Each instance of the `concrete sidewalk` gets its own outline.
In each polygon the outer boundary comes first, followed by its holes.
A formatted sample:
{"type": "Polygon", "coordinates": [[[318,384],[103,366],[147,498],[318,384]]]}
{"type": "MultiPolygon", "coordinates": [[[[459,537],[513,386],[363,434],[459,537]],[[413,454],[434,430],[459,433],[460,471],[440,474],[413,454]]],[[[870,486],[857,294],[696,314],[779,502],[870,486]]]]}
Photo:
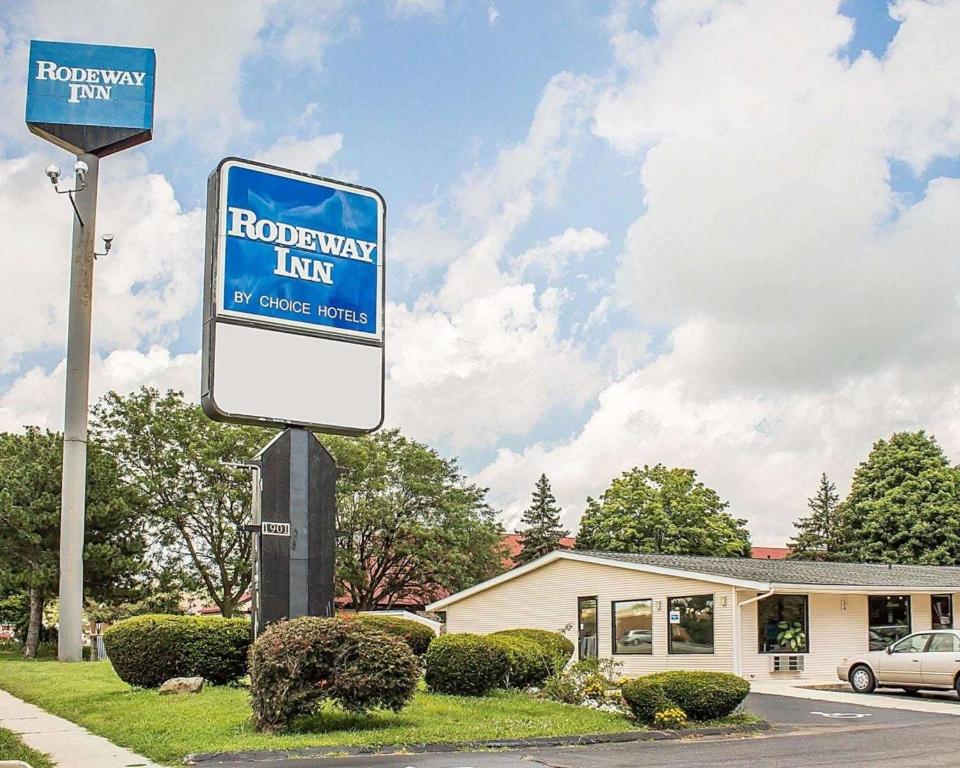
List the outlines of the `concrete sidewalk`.
{"type": "Polygon", "coordinates": [[[949,694],[941,698],[932,698],[925,695],[917,696],[889,693],[882,689],[876,694],[857,694],[849,690],[821,690],[809,687],[819,685],[838,685],[839,681],[834,678],[819,680],[772,681],[767,680],[751,681],[751,692],[833,703],[885,709],[894,709],[954,716],[960,716],[960,704],[955,697],[949,694]]]}
{"type": "Polygon", "coordinates": [[[68,720],[52,715],[37,707],[0,690],[0,726],[19,735],[27,745],[40,752],[48,754],[58,768],[127,768],[135,766],[145,768],[159,768],[156,764],[137,754],[117,746],[104,738],[93,734],[68,720]]]}

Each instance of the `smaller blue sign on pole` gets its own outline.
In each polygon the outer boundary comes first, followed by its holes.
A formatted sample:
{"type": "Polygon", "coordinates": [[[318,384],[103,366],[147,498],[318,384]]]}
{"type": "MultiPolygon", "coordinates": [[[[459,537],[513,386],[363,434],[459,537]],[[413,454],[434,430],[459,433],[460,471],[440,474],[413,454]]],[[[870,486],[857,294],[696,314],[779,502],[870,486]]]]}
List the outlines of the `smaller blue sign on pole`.
{"type": "Polygon", "coordinates": [[[211,175],[208,194],[207,255],[202,403],[210,417],[230,421],[309,426],[328,431],[353,434],[375,430],[383,419],[384,262],[385,201],[375,190],[236,158],[226,158],[211,175]]]}
{"type": "Polygon", "coordinates": [[[76,154],[87,153],[104,156],[149,140],[152,136],[156,63],[154,50],[149,49],[34,40],[30,46],[26,109],[26,122],[31,131],[76,154]]]}

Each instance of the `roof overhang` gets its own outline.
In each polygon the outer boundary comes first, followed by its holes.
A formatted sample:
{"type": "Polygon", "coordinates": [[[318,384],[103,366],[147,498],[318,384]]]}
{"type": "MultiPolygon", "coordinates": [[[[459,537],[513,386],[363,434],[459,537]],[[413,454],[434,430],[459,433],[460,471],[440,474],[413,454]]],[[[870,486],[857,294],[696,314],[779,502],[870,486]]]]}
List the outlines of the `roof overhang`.
{"type": "Polygon", "coordinates": [[[960,591],[960,585],[935,587],[908,585],[882,586],[842,585],[785,584],[779,583],[774,583],[769,586],[777,593],[789,593],[856,594],[879,595],[910,594],[949,594],[960,591]]]}
{"type": "Polygon", "coordinates": [[[596,557],[569,550],[557,550],[522,566],[517,567],[498,576],[446,597],[427,606],[425,610],[432,611],[444,610],[447,606],[514,579],[562,559],[639,572],[671,576],[693,580],[722,584],[739,588],[761,591],[768,591],[772,585],[761,582],[707,574],[698,572],[596,557]]]}

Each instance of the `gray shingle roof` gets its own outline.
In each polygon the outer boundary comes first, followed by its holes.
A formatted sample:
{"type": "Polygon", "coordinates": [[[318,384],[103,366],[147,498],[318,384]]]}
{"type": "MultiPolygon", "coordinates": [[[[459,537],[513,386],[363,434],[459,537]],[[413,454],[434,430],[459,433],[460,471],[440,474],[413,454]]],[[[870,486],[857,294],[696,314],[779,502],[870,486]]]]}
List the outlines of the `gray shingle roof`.
{"type": "Polygon", "coordinates": [[[909,587],[960,590],[960,567],[811,562],[810,561],[707,557],[653,554],[633,554],[575,550],[574,553],[618,562],[635,563],[702,574],[765,583],[811,585],[834,585],[866,587],[909,587]]]}

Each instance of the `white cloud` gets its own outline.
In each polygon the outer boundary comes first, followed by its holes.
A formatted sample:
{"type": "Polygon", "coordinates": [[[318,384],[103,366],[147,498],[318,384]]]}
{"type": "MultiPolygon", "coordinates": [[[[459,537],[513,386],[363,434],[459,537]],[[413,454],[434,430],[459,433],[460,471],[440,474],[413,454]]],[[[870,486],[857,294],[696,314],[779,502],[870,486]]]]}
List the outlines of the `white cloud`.
{"type": "MultiPolygon", "coordinates": [[[[93,343],[99,349],[167,342],[176,337],[178,323],[199,305],[203,266],[204,218],[202,210],[183,211],[165,177],[146,171],[140,153],[129,152],[112,159],[100,178],[97,227],[99,233],[112,232],[116,237],[110,254],[96,261],[93,343]]],[[[67,197],[54,194],[43,174],[51,154],[38,151],[23,157],[0,160],[0,220],[5,221],[4,238],[8,245],[4,280],[0,282],[0,370],[9,370],[23,353],[41,348],[61,348],[65,338],[72,213],[67,197]]]]}
{"type": "Polygon", "coordinates": [[[466,244],[450,262],[439,291],[422,295],[412,307],[388,307],[388,411],[390,419],[424,440],[448,440],[455,448],[492,444],[505,435],[524,435],[554,409],[582,405],[600,386],[599,371],[577,344],[560,337],[559,316],[566,295],[551,287],[540,292],[502,269],[512,237],[538,207],[554,200],[589,115],[591,84],[584,79],[562,73],[547,84],[525,140],[501,151],[494,167],[472,171],[456,189],[452,223],[443,221],[431,206],[418,213],[420,229],[459,233],[431,239],[442,246],[421,258],[415,252],[412,233],[404,249],[413,263],[446,263],[458,241],[466,244]]]}
{"type": "Polygon", "coordinates": [[[605,249],[610,243],[606,235],[590,227],[579,229],[569,227],[564,232],[536,245],[519,255],[514,262],[515,269],[521,274],[529,270],[538,270],[543,272],[551,279],[557,279],[566,267],[568,261],[575,257],[582,257],[588,253],[605,249]]]}
{"type": "Polygon", "coordinates": [[[487,16],[488,22],[491,26],[495,25],[498,19],[500,14],[498,10],[494,5],[490,5],[487,10],[487,16]]]}
{"type": "Polygon", "coordinates": [[[282,137],[269,147],[260,152],[259,159],[267,163],[283,167],[309,172],[317,172],[323,166],[329,164],[342,147],[343,136],[340,132],[332,134],[321,134],[304,140],[290,135],[282,137]]]}
{"type": "MultiPolygon", "coordinates": [[[[173,355],[166,348],[154,347],[145,353],[130,349],[116,350],[104,358],[94,355],[91,361],[91,403],[110,390],[125,394],[145,386],[151,386],[163,391],[170,389],[183,391],[188,399],[195,402],[199,400],[200,366],[200,353],[173,355]]],[[[49,373],[40,368],[30,369],[0,395],[0,431],[16,431],[27,425],[36,425],[58,430],[62,429],[63,415],[65,362],[61,362],[49,373]]]]}
{"type": "Polygon", "coordinates": [[[956,461],[960,456],[960,362],[948,351],[960,344],[959,179],[933,179],[922,201],[909,206],[889,187],[891,157],[921,170],[934,156],[960,154],[960,82],[948,75],[960,68],[960,3],[899,2],[892,11],[904,22],[882,61],[867,53],[851,64],[839,54],[854,30],[833,0],[705,2],[659,2],[653,10],[660,35],[650,38],[624,26],[624,13],[611,19],[612,41],[623,72],[598,98],[593,131],[624,154],[641,162],[645,206],[629,230],[618,273],[617,301],[630,307],[641,326],[670,330],[657,356],[643,356],[634,370],[600,394],[595,411],[582,431],[567,440],[505,452],[477,477],[515,517],[539,471],[548,471],[575,524],[587,494],[600,494],[614,476],[633,465],[659,462],[694,468],[750,523],[758,543],[782,543],[824,469],[842,486],[875,440],[895,430],[925,428],[935,433],[956,461]]]}

